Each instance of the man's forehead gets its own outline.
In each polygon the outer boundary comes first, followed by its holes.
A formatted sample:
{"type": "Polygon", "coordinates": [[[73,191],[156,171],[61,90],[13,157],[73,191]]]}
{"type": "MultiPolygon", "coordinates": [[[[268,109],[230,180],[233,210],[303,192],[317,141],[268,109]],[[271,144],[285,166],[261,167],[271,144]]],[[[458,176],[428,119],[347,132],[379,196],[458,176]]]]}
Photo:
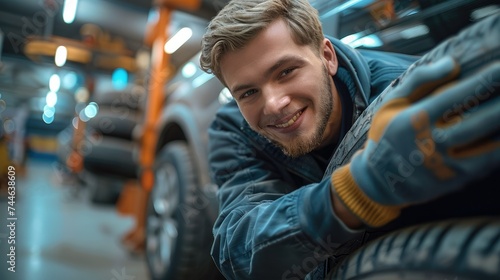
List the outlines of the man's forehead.
{"type": "Polygon", "coordinates": [[[299,47],[293,40],[286,24],[283,20],[277,20],[272,23],[266,28],[259,32],[259,34],[246,43],[246,45],[239,49],[226,52],[220,59],[220,72],[225,82],[229,83],[233,76],[243,74],[242,71],[246,72],[249,71],[251,75],[257,68],[260,70],[271,67],[287,52],[292,53],[297,53],[299,47]]]}

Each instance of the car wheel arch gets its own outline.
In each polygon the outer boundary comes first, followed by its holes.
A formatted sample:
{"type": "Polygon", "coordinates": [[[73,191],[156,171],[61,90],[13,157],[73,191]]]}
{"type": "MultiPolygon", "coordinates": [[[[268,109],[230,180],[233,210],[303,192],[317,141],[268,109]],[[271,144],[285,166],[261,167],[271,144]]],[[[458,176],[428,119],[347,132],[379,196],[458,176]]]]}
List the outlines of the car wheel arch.
{"type": "Polygon", "coordinates": [[[202,186],[209,185],[210,181],[208,164],[208,160],[202,160],[207,158],[207,143],[202,142],[203,136],[201,130],[191,109],[184,105],[166,107],[160,123],[159,135],[156,150],[157,154],[164,146],[173,141],[180,140],[186,142],[194,157],[194,162],[196,171],[199,175],[197,179],[198,183],[202,186]]]}

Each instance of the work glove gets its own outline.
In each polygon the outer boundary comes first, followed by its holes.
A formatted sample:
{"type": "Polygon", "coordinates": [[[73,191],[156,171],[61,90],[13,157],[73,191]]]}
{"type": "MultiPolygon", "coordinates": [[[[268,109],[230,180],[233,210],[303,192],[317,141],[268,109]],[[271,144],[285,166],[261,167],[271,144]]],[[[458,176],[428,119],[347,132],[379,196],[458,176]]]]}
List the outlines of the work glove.
{"type": "Polygon", "coordinates": [[[467,77],[457,78],[460,73],[458,64],[449,56],[434,63],[418,67],[401,81],[395,90],[385,97],[384,103],[375,114],[363,149],[354,154],[349,164],[339,168],[332,174],[331,179],[333,190],[347,208],[369,226],[381,226],[398,217],[401,209],[408,205],[425,202],[460,189],[470,182],[486,174],[500,165],[500,91],[500,62],[491,63],[485,68],[467,77]]]}

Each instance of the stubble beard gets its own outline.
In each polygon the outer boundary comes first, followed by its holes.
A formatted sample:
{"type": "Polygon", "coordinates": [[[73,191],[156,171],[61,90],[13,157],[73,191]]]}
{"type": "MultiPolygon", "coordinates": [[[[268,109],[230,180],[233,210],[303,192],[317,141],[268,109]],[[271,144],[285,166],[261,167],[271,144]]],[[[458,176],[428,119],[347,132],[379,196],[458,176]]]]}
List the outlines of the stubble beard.
{"type": "Polygon", "coordinates": [[[294,158],[307,154],[320,146],[323,140],[323,136],[333,109],[333,99],[331,90],[332,80],[325,66],[323,70],[323,75],[322,79],[323,86],[320,91],[319,110],[316,118],[319,116],[318,122],[315,124],[316,128],[310,136],[299,134],[293,139],[291,141],[284,143],[269,137],[264,134],[264,136],[281,149],[285,155],[294,158]]]}

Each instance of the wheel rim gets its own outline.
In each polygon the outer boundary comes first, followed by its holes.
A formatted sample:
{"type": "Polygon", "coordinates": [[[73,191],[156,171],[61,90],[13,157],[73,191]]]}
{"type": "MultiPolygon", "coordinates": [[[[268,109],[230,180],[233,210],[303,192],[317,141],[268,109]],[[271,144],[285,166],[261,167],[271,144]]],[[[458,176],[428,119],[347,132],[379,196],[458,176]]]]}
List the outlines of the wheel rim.
{"type": "Polygon", "coordinates": [[[151,199],[152,203],[148,216],[147,226],[148,230],[147,241],[147,249],[152,269],[156,275],[163,275],[165,271],[170,267],[174,250],[178,235],[178,223],[175,216],[176,210],[178,206],[179,192],[179,178],[175,169],[172,165],[167,163],[162,166],[156,171],[155,184],[153,190],[151,199]]]}

